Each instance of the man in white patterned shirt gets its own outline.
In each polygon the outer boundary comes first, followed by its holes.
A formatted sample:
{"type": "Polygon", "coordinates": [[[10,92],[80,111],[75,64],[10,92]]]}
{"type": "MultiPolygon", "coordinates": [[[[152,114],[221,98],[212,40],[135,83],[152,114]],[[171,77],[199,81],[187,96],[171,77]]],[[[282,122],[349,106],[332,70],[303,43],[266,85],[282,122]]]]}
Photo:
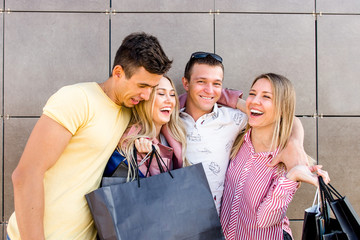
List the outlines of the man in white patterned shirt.
{"type": "MultiPolygon", "coordinates": [[[[246,127],[247,119],[246,114],[237,109],[218,105],[217,102],[222,94],[223,75],[224,69],[221,57],[215,54],[203,52],[197,52],[192,54],[190,59],[186,66],[184,76],[182,79],[183,85],[187,93],[187,96],[185,108],[181,109],[180,116],[185,124],[187,135],[187,147],[186,156],[190,163],[194,164],[202,162],[214,199],[216,207],[219,213],[224,183],[225,176],[229,160],[230,152],[234,141],[239,132],[246,127]]],[[[233,97],[236,101],[232,104],[235,108],[239,95],[236,91],[237,96],[233,97]]]]}

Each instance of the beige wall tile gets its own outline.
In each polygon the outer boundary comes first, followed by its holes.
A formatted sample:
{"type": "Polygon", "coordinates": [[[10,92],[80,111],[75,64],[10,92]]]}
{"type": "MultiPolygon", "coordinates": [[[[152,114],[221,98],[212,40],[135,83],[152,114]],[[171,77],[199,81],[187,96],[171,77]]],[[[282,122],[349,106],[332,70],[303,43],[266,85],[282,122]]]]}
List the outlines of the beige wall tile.
{"type": "Polygon", "coordinates": [[[303,221],[290,221],[290,227],[292,231],[293,237],[294,240],[301,240],[302,234],[303,225],[303,221]]]}
{"type": "Polygon", "coordinates": [[[360,63],[358,59],[360,52],[359,44],[360,40],[360,33],[358,30],[360,27],[360,19],[358,15],[347,15],[343,16],[337,15],[324,15],[318,18],[318,65],[319,109],[319,113],[325,114],[342,115],[360,115],[360,104],[358,104],[358,95],[360,87],[359,74],[360,76],[360,63]]]}
{"type": "Polygon", "coordinates": [[[316,2],[317,12],[321,12],[326,13],[328,12],[333,13],[360,13],[360,2],[356,0],[348,0],[344,1],[332,0],[316,0],[316,2]]]}
{"type": "Polygon", "coordinates": [[[25,0],[6,0],[6,9],[16,10],[37,11],[41,10],[44,11],[103,11],[110,8],[110,0],[78,0],[74,1],[70,0],[64,0],[60,1],[54,0],[33,0],[29,1],[25,0]]]}
{"type": "Polygon", "coordinates": [[[343,117],[345,118],[325,118],[319,120],[319,163],[323,165],[325,169],[329,172],[331,180],[331,184],[343,195],[347,196],[358,214],[360,213],[360,177],[359,173],[360,169],[359,153],[360,145],[360,118],[343,117]]]}
{"type": "Polygon", "coordinates": [[[215,0],[215,4],[216,8],[214,9],[218,10],[218,9],[222,12],[226,11],[231,12],[288,12],[295,13],[306,12],[310,13],[314,11],[314,0],[293,1],[287,0],[282,1],[272,0],[265,1],[259,0],[215,0]]]}
{"type": "Polygon", "coordinates": [[[216,52],[220,54],[224,59],[225,69],[225,81],[227,87],[243,90],[246,98],[251,84],[256,77],[263,73],[272,72],[282,74],[292,81],[295,87],[297,94],[297,101],[296,114],[312,114],[316,111],[315,90],[315,35],[314,18],[310,15],[294,15],[286,14],[282,15],[270,14],[237,14],[224,14],[216,15],[215,22],[215,32],[216,52]]]}
{"type": "Polygon", "coordinates": [[[208,12],[214,9],[214,0],[199,0],[195,1],[189,0],[174,0],[170,1],[152,0],[112,0],[112,4],[113,8],[117,11],[138,11],[142,12],[146,11],[165,12],[167,11],[172,12],[208,12]]]}
{"type": "Polygon", "coordinates": [[[4,93],[5,115],[18,116],[40,116],[44,105],[49,97],[62,86],[86,81],[97,82],[103,82],[108,78],[109,64],[109,16],[101,13],[26,13],[20,13],[6,14],[5,35],[5,46],[6,44],[4,71],[4,93]]]}

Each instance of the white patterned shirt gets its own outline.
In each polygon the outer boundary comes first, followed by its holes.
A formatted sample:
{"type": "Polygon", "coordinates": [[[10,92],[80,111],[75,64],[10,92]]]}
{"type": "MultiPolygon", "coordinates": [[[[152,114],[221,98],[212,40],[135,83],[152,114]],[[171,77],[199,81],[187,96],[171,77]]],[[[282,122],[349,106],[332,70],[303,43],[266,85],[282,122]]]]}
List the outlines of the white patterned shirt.
{"type": "Polygon", "coordinates": [[[230,152],[234,141],[239,132],[244,129],[247,123],[247,118],[246,114],[237,109],[235,109],[215,104],[212,112],[202,116],[195,122],[191,116],[185,112],[185,108],[181,109],[180,116],[185,125],[187,136],[187,144],[186,157],[192,165],[194,164],[202,162],[214,199],[216,207],[219,213],[222,195],[223,193],[225,176],[229,161],[230,152]]]}

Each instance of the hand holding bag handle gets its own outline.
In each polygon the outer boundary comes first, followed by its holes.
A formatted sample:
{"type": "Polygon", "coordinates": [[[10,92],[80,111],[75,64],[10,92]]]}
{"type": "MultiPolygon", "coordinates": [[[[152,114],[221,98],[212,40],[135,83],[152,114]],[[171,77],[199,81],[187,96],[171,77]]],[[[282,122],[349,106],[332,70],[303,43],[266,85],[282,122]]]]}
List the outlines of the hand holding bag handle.
{"type": "MultiPolygon", "coordinates": [[[[152,152],[151,152],[147,169],[145,176],[146,177],[150,175],[150,174],[149,170],[154,157],[155,156],[160,172],[160,173],[164,173],[165,171],[163,167],[163,165],[165,166],[168,173],[171,177],[172,178],[174,178],[169,169],[160,155],[156,149],[154,145],[152,145],[152,152]]],[[[137,175],[138,187],[140,187],[140,179],[138,175],[137,175]]],[[[138,174],[139,169],[138,168],[137,160],[134,162],[136,162],[135,164],[137,167],[137,172],[138,174]]],[[[134,146],[134,154],[136,150],[136,149],[134,146]]],[[[135,154],[134,156],[136,156],[135,154]]]]}
{"type": "Polygon", "coordinates": [[[145,175],[146,177],[151,174],[150,173],[149,170],[154,156],[155,156],[160,172],[160,173],[164,173],[165,171],[163,167],[163,164],[166,168],[166,172],[169,172],[170,176],[173,177],[168,167],[165,163],[164,161],[157,150],[156,149],[154,145],[152,145],[152,151],[150,155],[149,160],[147,171],[145,175]]]}
{"type": "Polygon", "coordinates": [[[120,164],[115,170],[111,177],[103,177],[101,186],[106,186],[116,184],[121,184],[127,182],[127,177],[129,169],[127,168],[131,168],[130,171],[134,174],[130,181],[136,180],[138,182],[138,186],[140,186],[140,180],[141,178],[149,176],[150,174],[149,170],[153,159],[155,156],[160,172],[164,173],[165,171],[162,164],[166,167],[166,171],[168,172],[171,177],[173,177],[169,169],[160,155],[156,149],[154,145],[152,145],[152,150],[144,158],[139,164],[137,158],[137,150],[134,146],[133,153],[131,159],[127,159],[120,164]],[[143,164],[146,161],[148,161],[148,166],[146,170],[146,174],[142,174],[139,169],[139,166],[143,164]],[[122,164],[125,162],[127,164],[122,164]]]}

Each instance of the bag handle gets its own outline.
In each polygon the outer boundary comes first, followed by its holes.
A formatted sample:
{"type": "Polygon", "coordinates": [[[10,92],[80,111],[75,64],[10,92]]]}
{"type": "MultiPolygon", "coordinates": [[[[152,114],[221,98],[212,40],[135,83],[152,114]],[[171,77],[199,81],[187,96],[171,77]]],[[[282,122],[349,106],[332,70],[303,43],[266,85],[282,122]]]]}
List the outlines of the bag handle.
{"type": "Polygon", "coordinates": [[[159,169],[161,173],[164,173],[165,171],[163,167],[163,164],[166,168],[166,173],[167,171],[172,178],[173,178],[173,176],[170,171],[168,167],[165,163],[158,151],[156,149],[154,145],[152,145],[152,151],[150,157],[148,166],[147,171],[145,176],[148,176],[150,167],[154,156],[157,162],[159,169]]]}
{"type": "Polygon", "coordinates": [[[136,167],[135,172],[135,177],[137,180],[138,186],[140,189],[140,183],[139,170],[139,166],[137,160],[137,151],[135,145],[133,148],[133,160],[136,167]]]}
{"type": "MultiPolygon", "coordinates": [[[[161,156],[156,149],[154,145],[152,145],[152,150],[149,158],[149,162],[145,176],[146,178],[150,173],[149,171],[154,155],[157,162],[159,169],[161,173],[164,173],[165,171],[161,163],[162,162],[165,167],[171,178],[174,178],[168,167],[165,163],[161,156]]],[[[140,187],[139,168],[137,161],[137,158],[136,160],[136,176],[138,184],[139,189],[140,187]]],[[[136,147],[134,147],[134,156],[138,156],[136,154],[136,147]]]]}
{"type": "MultiPolygon", "coordinates": [[[[155,153],[153,149],[153,145],[152,144],[152,149],[149,159],[149,161],[147,169],[145,176],[145,177],[150,176],[150,172],[149,171],[152,161],[153,158],[155,153]]],[[[163,172],[161,170],[160,167],[159,168],[161,173],[163,172]]]]}
{"type": "Polygon", "coordinates": [[[325,226],[328,226],[330,223],[330,218],[328,206],[327,202],[329,201],[328,194],[328,190],[321,176],[319,176],[318,179],[319,183],[319,187],[321,204],[321,214],[323,217],[325,222],[325,226]]]}
{"type": "Polygon", "coordinates": [[[320,192],[318,187],[317,190],[316,190],[312,206],[316,205],[317,206],[316,208],[316,212],[319,213],[320,211],[320,192]]]}
{"type": "Polygon", "coordinates": [[[165,166],[167,171],[166,172],[168,172],[171,177],[174,178],[172,174],[171,173],[171,172],[168,167],[165,163],[158,151],[156,149],[154,145],[152,145],[153,151],[155,152],[155,156],[159,167],[160,171],[165,172],[164,170],[163,169],[161,162],[162,162],[164,166],[165,166]]]}
{"type": "Polygon", "coordinates": [[[325,194],[325,196],[330,202],[334,202],[335,200],[336,199],[340,199],[344,197],[329,183],[327,184],[326,185],[322,178],[320,175],[319,180],[319,186],[325,194]]]}
{"type": "Polygon", "coordinates": [[[328,188],[329,192],[330,192],[334,195],[339,199],[343,198],[343,196],[329,183],[327,184],[328,188]]]}
{"type": "Polygon", "coordinates": [[[320,176],[318,177],[319,183],[319,187],[321,191],[324,195],[326,199],[333,201],[333,198],[330,191],[328,187],[323,180],[324,179],[320,176]]]}

